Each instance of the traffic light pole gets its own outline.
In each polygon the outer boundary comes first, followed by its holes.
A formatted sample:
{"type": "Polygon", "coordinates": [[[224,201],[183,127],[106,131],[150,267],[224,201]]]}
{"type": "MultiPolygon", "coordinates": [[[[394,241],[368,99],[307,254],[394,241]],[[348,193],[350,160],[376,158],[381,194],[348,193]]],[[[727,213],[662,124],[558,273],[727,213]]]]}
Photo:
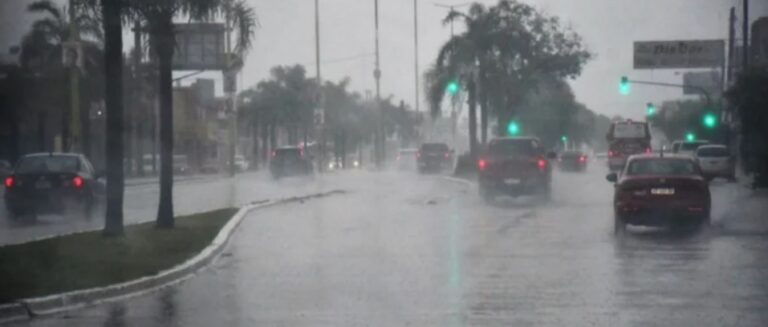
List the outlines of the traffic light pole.
{"type": "Polygon", "coordinates": [[[709,93],[705,88],[694,86],[679,84],[668,83],[647,81],[629,80],[627,81],[632,84],[645,85],[659,86],[666,87],[683,88],[687,88],[694,89],[700,92],[705,96],[708,108],[712,105],[712,101],[711,97],[709,93]]]}

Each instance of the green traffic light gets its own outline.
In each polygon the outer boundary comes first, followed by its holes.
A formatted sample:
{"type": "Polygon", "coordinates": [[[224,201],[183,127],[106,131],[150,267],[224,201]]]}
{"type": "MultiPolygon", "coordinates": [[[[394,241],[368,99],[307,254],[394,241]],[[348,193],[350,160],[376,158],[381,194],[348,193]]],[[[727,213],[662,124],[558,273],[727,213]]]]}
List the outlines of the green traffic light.
{"type": "Polygon", "coordinates": [[[696,139],[696,137],[694,133],[690,132],[689,131],[686,135],[686,140],[689,141],[695,141],[696,139]]]}
{"type": "Polygon", "coordinates": [[[520,128],[517,122],[515,121],[510,121],[507,127],[507,130],[508,134],[514,136],[519,134],[520,132],[520,128]]]}
{"type": "Polygon", "coordinates": [[[706,114],[705,114],[702,120],[704,127],[709,128],[715,128],[717,125],[717,116],[712,113],[708,113],[706,114]]]}
{"type": "Polygon", "coordinates": [[[628,95],[630,92],[630,83],[628,77],[622,75],[619,86],[619,90],[622,95],[628,95]]]}
{"type": "Polygon", "coordinates": [[[446,89],[449,94],[453,95],[459,92],[459,84],[456,80],[452,80],[447,84],[446,89]]]}
{"type": "Polygon", "coordinates": [[[566,135],[562,135],[564,136],[561,136],[561,140],[562,142],[566,142],[568,141],[568,137],[566,135]]]}
{"type": "Polygon", "coordinates": [[[648,103],[646,106],[646,110],[647,116],[652,116],[656,114],[656,109],[653,103],[648,103]]]}

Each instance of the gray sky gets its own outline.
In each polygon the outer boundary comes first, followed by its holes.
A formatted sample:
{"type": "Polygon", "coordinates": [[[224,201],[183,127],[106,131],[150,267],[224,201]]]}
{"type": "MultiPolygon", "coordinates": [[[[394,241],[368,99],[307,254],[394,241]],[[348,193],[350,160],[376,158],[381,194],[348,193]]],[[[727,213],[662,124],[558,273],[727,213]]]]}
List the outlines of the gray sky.
{"type": "MultiPolygon", "coordinates": [[[[588,47],[597,57],[585,66],[583,75],[571,82],[579,100],[595,111],[611,115],[620,114],[631,117],[641,117],[647,102],[681,97],[681,90],[635,86],[630,96],[620,96],[617,91],[618,76],[625,75],[638,79],[680,83],[682,77],[671,71],[632,71],[632,40],[704,39],[726,38],[728,11],[733,4],[740,8],[740,0],[531,0],[529,2],[552,15],[557,15],[583,37],[588,47]]],[[[250,86],[267,77],[271,66],[303,63],[314,77],[314,23],[313,0],[248,0],[257,10],[262,26],[256,33],[255,46],[248,56],[241,80],[245,86],[250,86]]],[[[324,78],[336,81],[348,76],[352,79],[352,88],[358,91],[373,90],[374,46],[373,0],[321,0],[322,69],[324,78]]],[[[392,94],[396,100],[402,99],[411,105],[414,101],[413,0],[380,0],[382,91],[384,96],[392,94]]],[[[449,28],[440,24],[447,11],[434,5],[434,3],[454,4],[466,2],[461,0],[419,1],[420,64],[423,71],[433,61],[441,44],[449,38],[449,28]]],[[[26,0],[0,0],[0,47],[5,50],[19,32],[19,27],[28,24],[21,14],[26,0]]],[[[768,0],[751,0],[752,18],[768,14],[768,0]]],[[[494,4],[497,0],[481,0],[487,4],[494,4]]],[[[131,38],[126,38],[126,48],[130,46],[131,38]]]]}

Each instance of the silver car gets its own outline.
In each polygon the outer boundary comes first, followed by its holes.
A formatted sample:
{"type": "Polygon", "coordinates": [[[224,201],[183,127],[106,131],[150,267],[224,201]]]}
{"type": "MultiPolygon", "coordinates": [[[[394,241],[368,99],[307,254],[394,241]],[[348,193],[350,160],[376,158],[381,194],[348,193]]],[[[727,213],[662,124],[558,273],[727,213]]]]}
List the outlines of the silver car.
{"type": "Polygon", "coordinates": [[[719,177],[723,177],[732,181],[735,180],[735,162],[727,147],[723,145],[702,145],[696,150],[695,155],[704,176],[709,180],[719,177]]]}

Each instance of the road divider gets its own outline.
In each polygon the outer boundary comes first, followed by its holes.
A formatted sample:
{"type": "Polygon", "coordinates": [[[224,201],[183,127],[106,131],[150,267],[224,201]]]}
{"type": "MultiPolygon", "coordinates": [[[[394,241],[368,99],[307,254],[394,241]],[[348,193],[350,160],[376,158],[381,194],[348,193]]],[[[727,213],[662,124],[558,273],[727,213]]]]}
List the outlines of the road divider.
{"type": "MultiPolygon", "coordinates": [[[[223,251],[231,237],[246,215],[255,210],[285,204],[296,203],[346,193],[342,190],[333,190],[325,192],[293,197],[271,201],[267,200],[250,203],[242,207],[224,224],[210,243],[198,253],[182,263],[154,274],[125,282],[116,283],[101,287],[95,287],[39,297],[23,299],[0,305],[0,323],[27,319],[42,315],[48,315],[101,303],[119,300],[144,294],[173,285],[193,276],[196,272],[208,265],[223,251]]],[[[60,238],[39,241],[59,243],[60,238]]],[[[35,242],[22,244],[18,246],[36,246],[35,242]]],[[[108,267],[113,271],[120,271],[119,267],[108,267]]],[[[60,237],[65,238],[79,236],[76,234],[60,237]]],[[[110,242],[119,240],[107,240],[110,242]]]]}

